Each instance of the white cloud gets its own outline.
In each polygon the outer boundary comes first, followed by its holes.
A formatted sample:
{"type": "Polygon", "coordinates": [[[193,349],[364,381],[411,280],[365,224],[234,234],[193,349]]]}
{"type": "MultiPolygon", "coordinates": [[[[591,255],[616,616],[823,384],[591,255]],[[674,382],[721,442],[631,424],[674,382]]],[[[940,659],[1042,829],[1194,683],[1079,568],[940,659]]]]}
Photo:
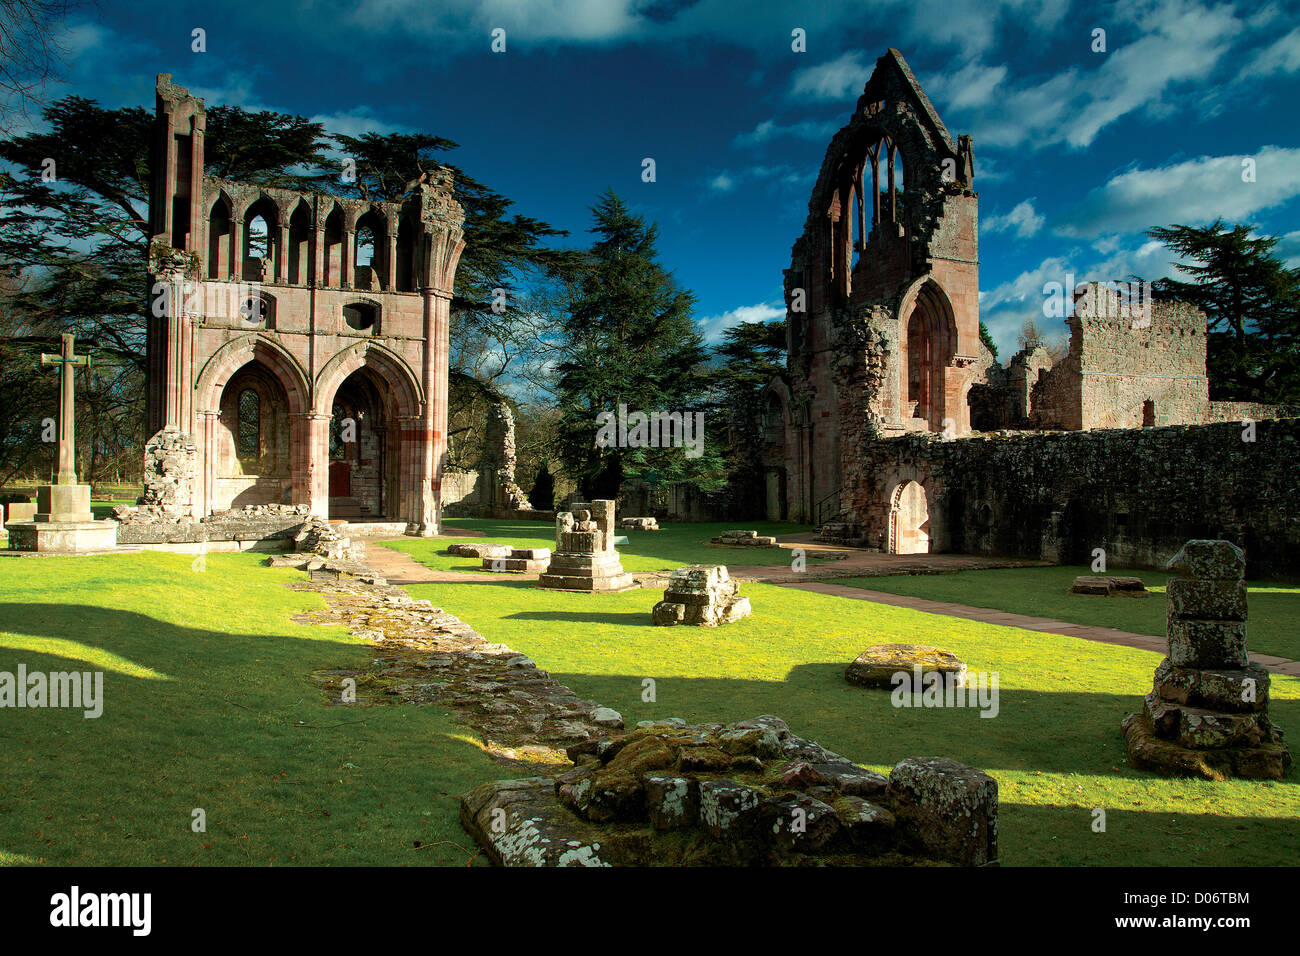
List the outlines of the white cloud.
{"type": "Polygon", "coordinates": [[[994,233],[1009,231],[1014,232],[1017,238],[1029,238],[1036,234],[1044,223],[1045,217],[1034,210],[1034,197],[1019,203],[1007,214],[990,216],[981,223],[981,232],[994,233]]]}
{"type": "Polygon", "coordinates": [[[854,50],[845,53],[833,60],[800,70],[794,74],[791,95],[795,98],[838,101],[855,98],[860,94],[874,67],[874,62],[868,62],[862,51],[854,50]]]}
{"type": "Polygon", "coordinates": [[[943,105],[945,109],[954,110],[977,108],[988,106],[1008,75],[1008,69],[1005,65],[989,66],[973,62],[966,64],[956,71],[946,71],[928,75],[921,84],[933,102],[943,105]]]}
{"type": "Polygon", "coordinates": [[[783,125],[771,119],[760,122],[751,132],[738,134],[733,141],[733,145],[741,148],[766,142],[779,137],[790,137],[814,140],[828,140],[843,124],[834,120],[820,122],[805,120],[783,125]]]}
{"type": "Polygon", "coordinates": [[[715,191],[722,192],[729,192],[735,188],[735,180],[725,171],[710,179],[709,184],[709,188],[715,191]]]}
{"type": "Polygon", "coordinates": [[[1267,47],[1257,52],[1241,71],[1241,78],[1263,77],[1281,73],[1291,74],[1300,71],[1300,26],[1267,47]]]}
{"type": "Polygon", "coordinates": [[[1061,234],[1083,237],[1142,231],[1153,226],[1205,223],[1220,217],[1228,221],[1241,221],[1300,195],[1300,148],[1263,147],[1252,157],[1232,156],[1202,157],[1154,169],[1135,168],[1119,174],[1089,192],[1077,206],[1062,213],[1054,225],[1061,234]],[[1254,160],[1255,182],[1243,182],[1243,159],[1254,160]]]}
{"type": "Polygon", "coordinates": [[[1229,6],[1205,6],[1192,0],[1160,0],[1127,7],[1123,30],[1111,27],[1108,52],[1091,54],[1087,67],[1073,66],[1039,80],[1007,81],[1007,67],[971,62],[946,77],[930,79],[940,108],[964,113],[962,126],[971,129],[977,142],[992,146],[1041,148],[1060,144],[1076,150],[1089,147],[1103,129],[1130,114],[1162,117],[1183,104],[1182,93],[1195,82],[1197,89],[1224,59],[1245,27],[1229,6]],[[1119,41],[1131,28],[1138,38],[1128,42],[1119,41]]]}
{"type": "Polygon", "coordinates": [[[785,305],[778,301],[738,307],[720,314],[697,319],[696,323],[707,342],[717,342],[725,330],[739,324],[765,322],[785,316],[786,312],[785,305]]]}
{"type": "Polygon", "coordinates": [[[1281,235],[1278,242],[1273,251],[1275,255],[1281,257],[1287,268],[1300,268],[1300,230],[1281,235]]]}

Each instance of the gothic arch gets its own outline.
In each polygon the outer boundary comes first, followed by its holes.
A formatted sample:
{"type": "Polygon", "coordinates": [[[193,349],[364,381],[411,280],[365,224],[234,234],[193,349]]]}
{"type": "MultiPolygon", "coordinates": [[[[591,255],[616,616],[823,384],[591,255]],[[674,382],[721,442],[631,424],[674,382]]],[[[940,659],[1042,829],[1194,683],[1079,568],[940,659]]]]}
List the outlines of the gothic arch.
{"type": "Polygon", "coordinates": [[[198,413],[218,414],[222,393],[229,379],[241,368],[251,362],[257,362],[269,369],[283,387],[288,401],[290,414],[301,414],[309,411],[311,389],[306,375],[298,361],[271,336],[257,333],[250,333],[228,342],[214,353],[199,374],[195,387],[195,408],[198,413]]]}
{"type": "Polygon", "coordinates": [[[334,397],[342,383],[354,372],[363,367],[370,367],[391,388],[397,403],[398,416],[406,418],[420,415],[425,399],[419,379],[403,358],[385,347],[371,341],[361,341],[337,354],[327,362],[317,377],[315,393],[315,412],[327,417],[331,414],[334,397]]]}

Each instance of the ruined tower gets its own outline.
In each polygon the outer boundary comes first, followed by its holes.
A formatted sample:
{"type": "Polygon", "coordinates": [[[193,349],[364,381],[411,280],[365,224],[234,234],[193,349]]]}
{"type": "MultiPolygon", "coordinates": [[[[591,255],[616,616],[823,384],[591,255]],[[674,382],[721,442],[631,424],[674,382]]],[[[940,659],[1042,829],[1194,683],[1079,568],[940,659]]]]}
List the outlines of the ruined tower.
{"type": "Polygon", "coordinates": [[[979,354],[977,205],[971,138],[951,136],[897,49],[880,56],[849,121],[832,139],[811,197],[804,232],[795,243],[785,279],[788,331],[787,376],[769,385],[765,416],[768,516],[819,523],[839,512],[838,492],[857,463],[862,439],[928,431],[959,437],[971,429],[966,395],[979,354]]]}
{"type": "Polygon", "coordinates": [[[157,79],[151,194],[148,430],[142,503],[174,517],[195,519],[232,508],[261,504],[307,505],[315,516],[407,523],[408,531],[431,535],[438,530],[440,481],[446,449],[450,298],[462,243],[463,210],[454,198],[451,174],[441,168],[423,177],[397,202],[370,201],[235,182],[208,175],[204,168],[205,104],[162,73],[157,79]]]}

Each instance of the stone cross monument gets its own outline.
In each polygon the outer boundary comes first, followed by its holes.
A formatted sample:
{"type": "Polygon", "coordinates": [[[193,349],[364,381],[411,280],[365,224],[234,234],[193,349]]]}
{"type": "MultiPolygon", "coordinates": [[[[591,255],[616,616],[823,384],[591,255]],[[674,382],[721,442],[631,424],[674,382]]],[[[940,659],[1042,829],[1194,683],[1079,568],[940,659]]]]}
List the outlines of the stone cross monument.
{"type": "Polygon", "coordinates": [[[89,357],[75,354],[74,334],[64,333],[59,354],[41,354],[42,365],[58,365],[60,378],[59,413],[57,425],[57,472],[54,484],[38,486],[36,512],[30,521],[9,524],[11,547],[16,550],[51,552],[73,552],[113,548],[116,544],[116,521],[95,521],[91,508],[91,486],[77,482],[74,435],[74,373],[76,368],[89,366],[89,357]]]}
{"type": "MultiPolygon", "coordinates": [[[[75,465],[74,372],[77,367],[90,367],[89,356],[75,354],[75,339],[73,333],[64,333],[62,337],[61,350],[56,354],[45,353],[40,356],[42,365],[59,365],[59,416],[57,424],[57,474],[55,486],[89,487],[78,486],[75,465]]],[[[89,515],[89,503],[88,498],[85,512],[89,515]]]]}

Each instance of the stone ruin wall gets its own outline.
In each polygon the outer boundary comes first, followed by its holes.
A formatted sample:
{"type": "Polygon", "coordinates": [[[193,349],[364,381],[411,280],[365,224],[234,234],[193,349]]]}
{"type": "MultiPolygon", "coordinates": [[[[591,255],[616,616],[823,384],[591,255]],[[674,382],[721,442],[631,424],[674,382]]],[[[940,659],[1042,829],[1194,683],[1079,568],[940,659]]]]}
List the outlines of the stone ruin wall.
{"type": "Polygon", "coordinates": [[[1300,563],[1300,418],[1257,422],[1254,442],[1244,441],[1242,423],[1068,432],[979,435],[950,441],[919,435],[864,442],[863,454],[845,480],[844,500],[872,547],[887,546],[891,495],[901,481],[916,480],[924,487],[929,510],[931,550],[1032,558],[1079,564],[1091,563],[1093,548],[1104,548],[1111,566],[1160,567],[1190,538],[1226,538],[1245,550],[1251,578],[1295,577],[1300,563]]]}

